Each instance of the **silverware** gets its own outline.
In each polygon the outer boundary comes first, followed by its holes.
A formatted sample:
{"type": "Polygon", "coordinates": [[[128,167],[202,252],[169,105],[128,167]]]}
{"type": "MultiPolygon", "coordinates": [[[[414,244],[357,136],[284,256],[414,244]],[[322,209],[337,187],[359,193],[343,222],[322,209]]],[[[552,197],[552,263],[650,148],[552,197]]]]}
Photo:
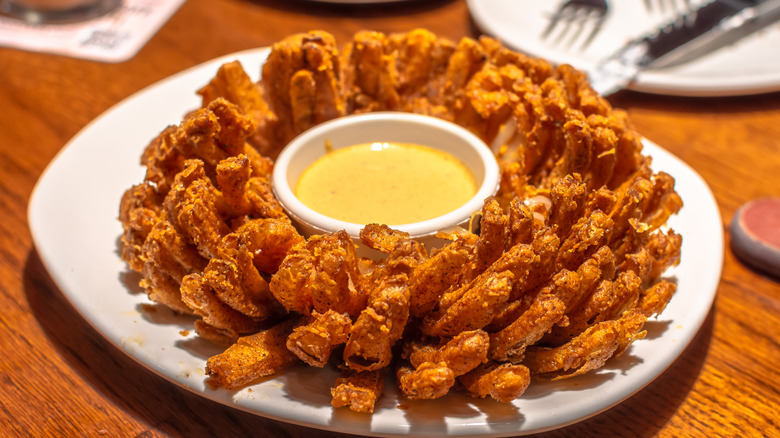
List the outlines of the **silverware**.
{"type": "Polygon", "coordinates": [[[588,46],[600,29],[608,12],[608,5],[606,0],[567,0],[551,15],[549,23],[542,34],[542,40],[551,39],[553,34],[558,35],[553,38],[556,44],[570,47],[575,46],[580,39],[579,48],[583,49],[588,46]]]}
{"type": "Polygon", "coordinates": [[[633,40],[589,70],[592,87],[602,95],[608,95],[627,87],[643,69],[666,67],[684,63],[736,41],[780,19],[780,0],[715,0],[687,14],[681,15],[675,20],[649,35],[633,40]]]}
{"type": "Polygon", "coordinates": [[[691,0],[644,0],[645,9],[649,12],[654,13],[659,13],[664,14],[668,12],[679,14],[685,13],[691,10],[691,0]]]}

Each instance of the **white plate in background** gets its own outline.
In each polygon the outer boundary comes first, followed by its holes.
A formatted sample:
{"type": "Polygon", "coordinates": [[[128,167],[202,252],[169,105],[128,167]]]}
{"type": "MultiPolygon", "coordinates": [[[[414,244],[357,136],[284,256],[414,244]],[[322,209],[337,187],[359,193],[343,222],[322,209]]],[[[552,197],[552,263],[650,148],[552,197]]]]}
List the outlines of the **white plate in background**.
{"type": "MultiPolygon", "coordinates": [[[[548,24],[548,19],[562,1],[516,0],[467,0],[469,10],[477,26],[483,31],[501,41],[509,47],[550,61],[557,64],[566,63],[587,71],[600,60],[611,55],[626,42],[643,35],[673,18],[669,8],[666,13],[652,13],[647,11],[643,1],[609,1],[610,10],[600,30],[584,51],[569,49],[553,42],[542,40],[541,36],[548,24]]],[[[780,23],[776,23],[733,44],[684,64],[661,69],[650,69],[643,71],[629,89],[651,93],[688,96],[720,96],[753,94],[780,90],[780,23]]]]}

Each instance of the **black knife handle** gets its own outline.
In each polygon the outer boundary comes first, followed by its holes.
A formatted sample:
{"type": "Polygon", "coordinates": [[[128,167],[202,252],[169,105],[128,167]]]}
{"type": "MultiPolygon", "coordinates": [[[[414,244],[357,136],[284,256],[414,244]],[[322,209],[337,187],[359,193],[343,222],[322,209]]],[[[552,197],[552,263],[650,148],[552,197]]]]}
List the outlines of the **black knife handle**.
{"type": "Polygon", "coordinates": [[[731,17],[745,8],[755,6],[763,0],[715,0],[689,14],[684,15],[664,27],[656,34],[646,38],[648,45],[647,58],[648,62],[667,54],[680,46],[682,42],[690,41],[710,31],[726,18],[731,17]]]}

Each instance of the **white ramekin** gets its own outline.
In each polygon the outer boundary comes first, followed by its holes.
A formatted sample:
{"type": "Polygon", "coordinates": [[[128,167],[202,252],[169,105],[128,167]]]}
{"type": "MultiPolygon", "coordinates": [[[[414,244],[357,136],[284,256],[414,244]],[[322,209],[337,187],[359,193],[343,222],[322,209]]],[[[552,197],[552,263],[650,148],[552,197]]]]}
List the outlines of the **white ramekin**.
{"type": "Polygon", "coordinates": [[[301,174],[312,163],[326,153],[326,141],[335,149],[362,143],[381,142],[414,143],[434,148],[451,154],[460,160],[473,174],[478,188],[477,193],[462,206],[442,216],[419,222],[393,226],[391,228],[407,232],[429,249],[440,246],[444,242],[434,236],[438,231],[454,226],[467,226],[472,214],[481,209],[486,198],[495,194],[498,188],[500,175],[497,162],[489,147],[478,137],[464,128],[450,122],[433,117],[403,112],[375,112],[342,117],[318,125],[304,132],[291,141],[282,151],[275,162],[272,178],[274,193],[301,233],[306,236],[345,230],[360,247],[359,233],[365,224],[349,223],[326,216],[313,210],[301,202],[294,194],[294,189],[301,174]]]}

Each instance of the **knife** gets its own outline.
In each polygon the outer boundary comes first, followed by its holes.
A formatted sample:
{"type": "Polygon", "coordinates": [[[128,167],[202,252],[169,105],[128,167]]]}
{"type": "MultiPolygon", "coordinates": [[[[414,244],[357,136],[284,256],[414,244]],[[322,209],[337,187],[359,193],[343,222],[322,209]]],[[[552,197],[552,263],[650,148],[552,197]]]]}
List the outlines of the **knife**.
{"type": "Polygon", "coordinates": [[[625,88],[645,69],[671,66],[683,63],[731,43],[776,21],[780,16],[780,0],[714,0],[701,7],[683,15],[649,35],[638,38],[629,42],[612,55],[597,63],[596,67],[588,72],[593,89],[602,95],[608,95],[625,88]]]}

